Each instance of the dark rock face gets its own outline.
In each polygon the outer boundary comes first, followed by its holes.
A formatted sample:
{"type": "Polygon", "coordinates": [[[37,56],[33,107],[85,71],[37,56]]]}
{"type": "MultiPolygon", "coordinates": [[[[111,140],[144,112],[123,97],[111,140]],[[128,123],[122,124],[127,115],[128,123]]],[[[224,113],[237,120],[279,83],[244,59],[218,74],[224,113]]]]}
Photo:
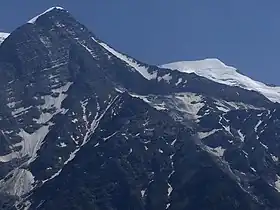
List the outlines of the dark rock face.
{"type": "Polygon", "coordinates": [[[0,200],[0,209],[87,209],[149,210],[160,209],[180,210],[191,209],[202,210],[206,209],[225,210],[280,210],[280,171],[279,164],[280,152],[279,148],[280,110],[279,104],[274,104],[259,93],[238,88],[219,84],[196,75],[150,66],[130,58],[128,63],[106,49],[98,39],[83,25],[78,22],[66,10],[54,9],[38,18],[34,24],[25,24],[13,32],[0,46],[0,200]],[[137,71],[137,66],[145,69],[150,78],[146,78],[137,71]]]}

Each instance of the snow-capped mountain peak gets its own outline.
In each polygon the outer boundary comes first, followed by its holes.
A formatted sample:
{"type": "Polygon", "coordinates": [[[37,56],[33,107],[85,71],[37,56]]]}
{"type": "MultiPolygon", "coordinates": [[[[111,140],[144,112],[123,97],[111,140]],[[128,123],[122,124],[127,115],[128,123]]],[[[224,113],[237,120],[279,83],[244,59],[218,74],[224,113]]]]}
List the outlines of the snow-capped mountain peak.
{"type": "Polygon", "coordinates": [[[58,10],[66,10],[64,8],[57,6],[56,7],[52,7],[48,9],[42,13],[34,17],[27,22],[30,23],[34,24],[39,17],[55,9],[58,10]]]}
{"type": "Polygon", "coordinates": [[[236,71],[236,68],[229,66],[228,66],[218,59],[216,58],[207,58],[202,60],[186,61],[182,61],[174,62],[167,64],[162,65],[162,67],[166,68],[177,69],[181,71],[189,73],[194,72],[195,72],[199,69],[200,71],[210,69],[231,69],[232,71],[236,71]]]}
{"type": "Polygon", "coordinates": [[[173,70],[177,70],[181,72],[190,73],[194,73],[198,75],[219,83],[232,86],[237,86],[248,90],[252,90],[260,93],[273,102],[280,102],[280,87],[272,87],[258,81],[256,81],[244,75],[239,73],[236,68],[229,66],[225,65],[223,62],[218,59],[208,58],[208,59],[192,61],[181,61],[165,64],[160,66],[161,68],[165,68],[173,70]]]}
{"type": "Polygon", "coordinates": [[[280,123],[280,105],[272,103],[262,95],[249,89],[256,90],[276,99],[279,95],[275,95],[271,88],[242,75],[233,67],[227,66],[217,59],[206,59],[202,61],[182,62],[177,66],[166,69],[144,63],[114,49],[107,44],[97,39],[93,33],[80,23],[67,11],[59,7],[54,7],[37,16],[28,24],[15,30],[0,48],[0,165],[0,210],[69,209],[140,209],[144,210],[153,209],[223,209],[270,210],[280,209],[280,171],[279,167],[280,153],[279,136],[280,123]]]}
{"type": "Polygon", "coordinates": [[[10,34],[9,33],[1,32],[0,33],[0,45],[10,34]]]}

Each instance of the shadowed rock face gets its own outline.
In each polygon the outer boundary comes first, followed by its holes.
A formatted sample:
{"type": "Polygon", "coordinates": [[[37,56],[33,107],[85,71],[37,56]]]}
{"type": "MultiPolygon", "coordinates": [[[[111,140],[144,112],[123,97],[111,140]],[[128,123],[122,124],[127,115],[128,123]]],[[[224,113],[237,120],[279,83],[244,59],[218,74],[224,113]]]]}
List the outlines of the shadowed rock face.
{"type": "Polygon", "coordinates": [[[280,186],[279,149],[280,109],[279,104],[274,104],[258,93],[240,88],[219,84],[199,76],[148,65],[110,50],[85,27],[73,18],[67,11],[55,8],[41,16],[33,23],[26,24],[15,30],[0,46],[0,180],[0,209],[48,209],[149,210],[160,209],[180,210],[191,209],[202,210],[206,209],[225,210],[273,210],[280,209],[280,186]]]}

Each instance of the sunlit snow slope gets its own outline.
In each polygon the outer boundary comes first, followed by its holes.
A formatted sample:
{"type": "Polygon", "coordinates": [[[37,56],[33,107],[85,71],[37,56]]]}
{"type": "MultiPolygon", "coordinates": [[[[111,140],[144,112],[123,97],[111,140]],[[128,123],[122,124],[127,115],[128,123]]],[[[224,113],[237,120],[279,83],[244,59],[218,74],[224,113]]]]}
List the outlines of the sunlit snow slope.
{"type": "Polygon", "coordinates": [[[0,32],[0,44],[11,34],[8,33],[0,32]]]}
{"type": "Polygon", "coordinates": [[[245,89],[250,90],[256,91],[262,94],[270,100],[274,102],[280,102],[280,87],[272,87],[258,81],[253,80],[250,78],[237,72],[236,68],[224,65],[224,63],[217,59],[203,59],[205,60],[189,61],[182,61],[161,65],[160,67],[179,71],[189,73],[194,73],[198,75],[209,79],[215,81],[215,82],[232,86],[238,86],[245,89]]]}

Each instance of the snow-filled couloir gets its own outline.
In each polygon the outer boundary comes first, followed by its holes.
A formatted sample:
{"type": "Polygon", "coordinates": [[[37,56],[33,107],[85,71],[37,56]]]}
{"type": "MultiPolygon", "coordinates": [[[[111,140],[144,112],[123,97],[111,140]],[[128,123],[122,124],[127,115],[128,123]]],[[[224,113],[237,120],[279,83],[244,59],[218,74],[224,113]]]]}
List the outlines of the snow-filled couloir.
{"type": "Polygon", "coordinates": [[[189,61],[182,61],[165,64],[160,66],[161,68],[165,68],[173,70],[176,70],[187,73],[194,73],[198,75],[219,83],[232,86],[236,86],[240,87],[244,89],[256,91],[260,93],[273,102],[280,102],[280,87],[275,87],[269,86],[261,82],[252,79],[246,76],[239,73],[236,68],[229,66],[225,65],[224,63],[217,59],[203,59],[205,60],[189,61]]]}

